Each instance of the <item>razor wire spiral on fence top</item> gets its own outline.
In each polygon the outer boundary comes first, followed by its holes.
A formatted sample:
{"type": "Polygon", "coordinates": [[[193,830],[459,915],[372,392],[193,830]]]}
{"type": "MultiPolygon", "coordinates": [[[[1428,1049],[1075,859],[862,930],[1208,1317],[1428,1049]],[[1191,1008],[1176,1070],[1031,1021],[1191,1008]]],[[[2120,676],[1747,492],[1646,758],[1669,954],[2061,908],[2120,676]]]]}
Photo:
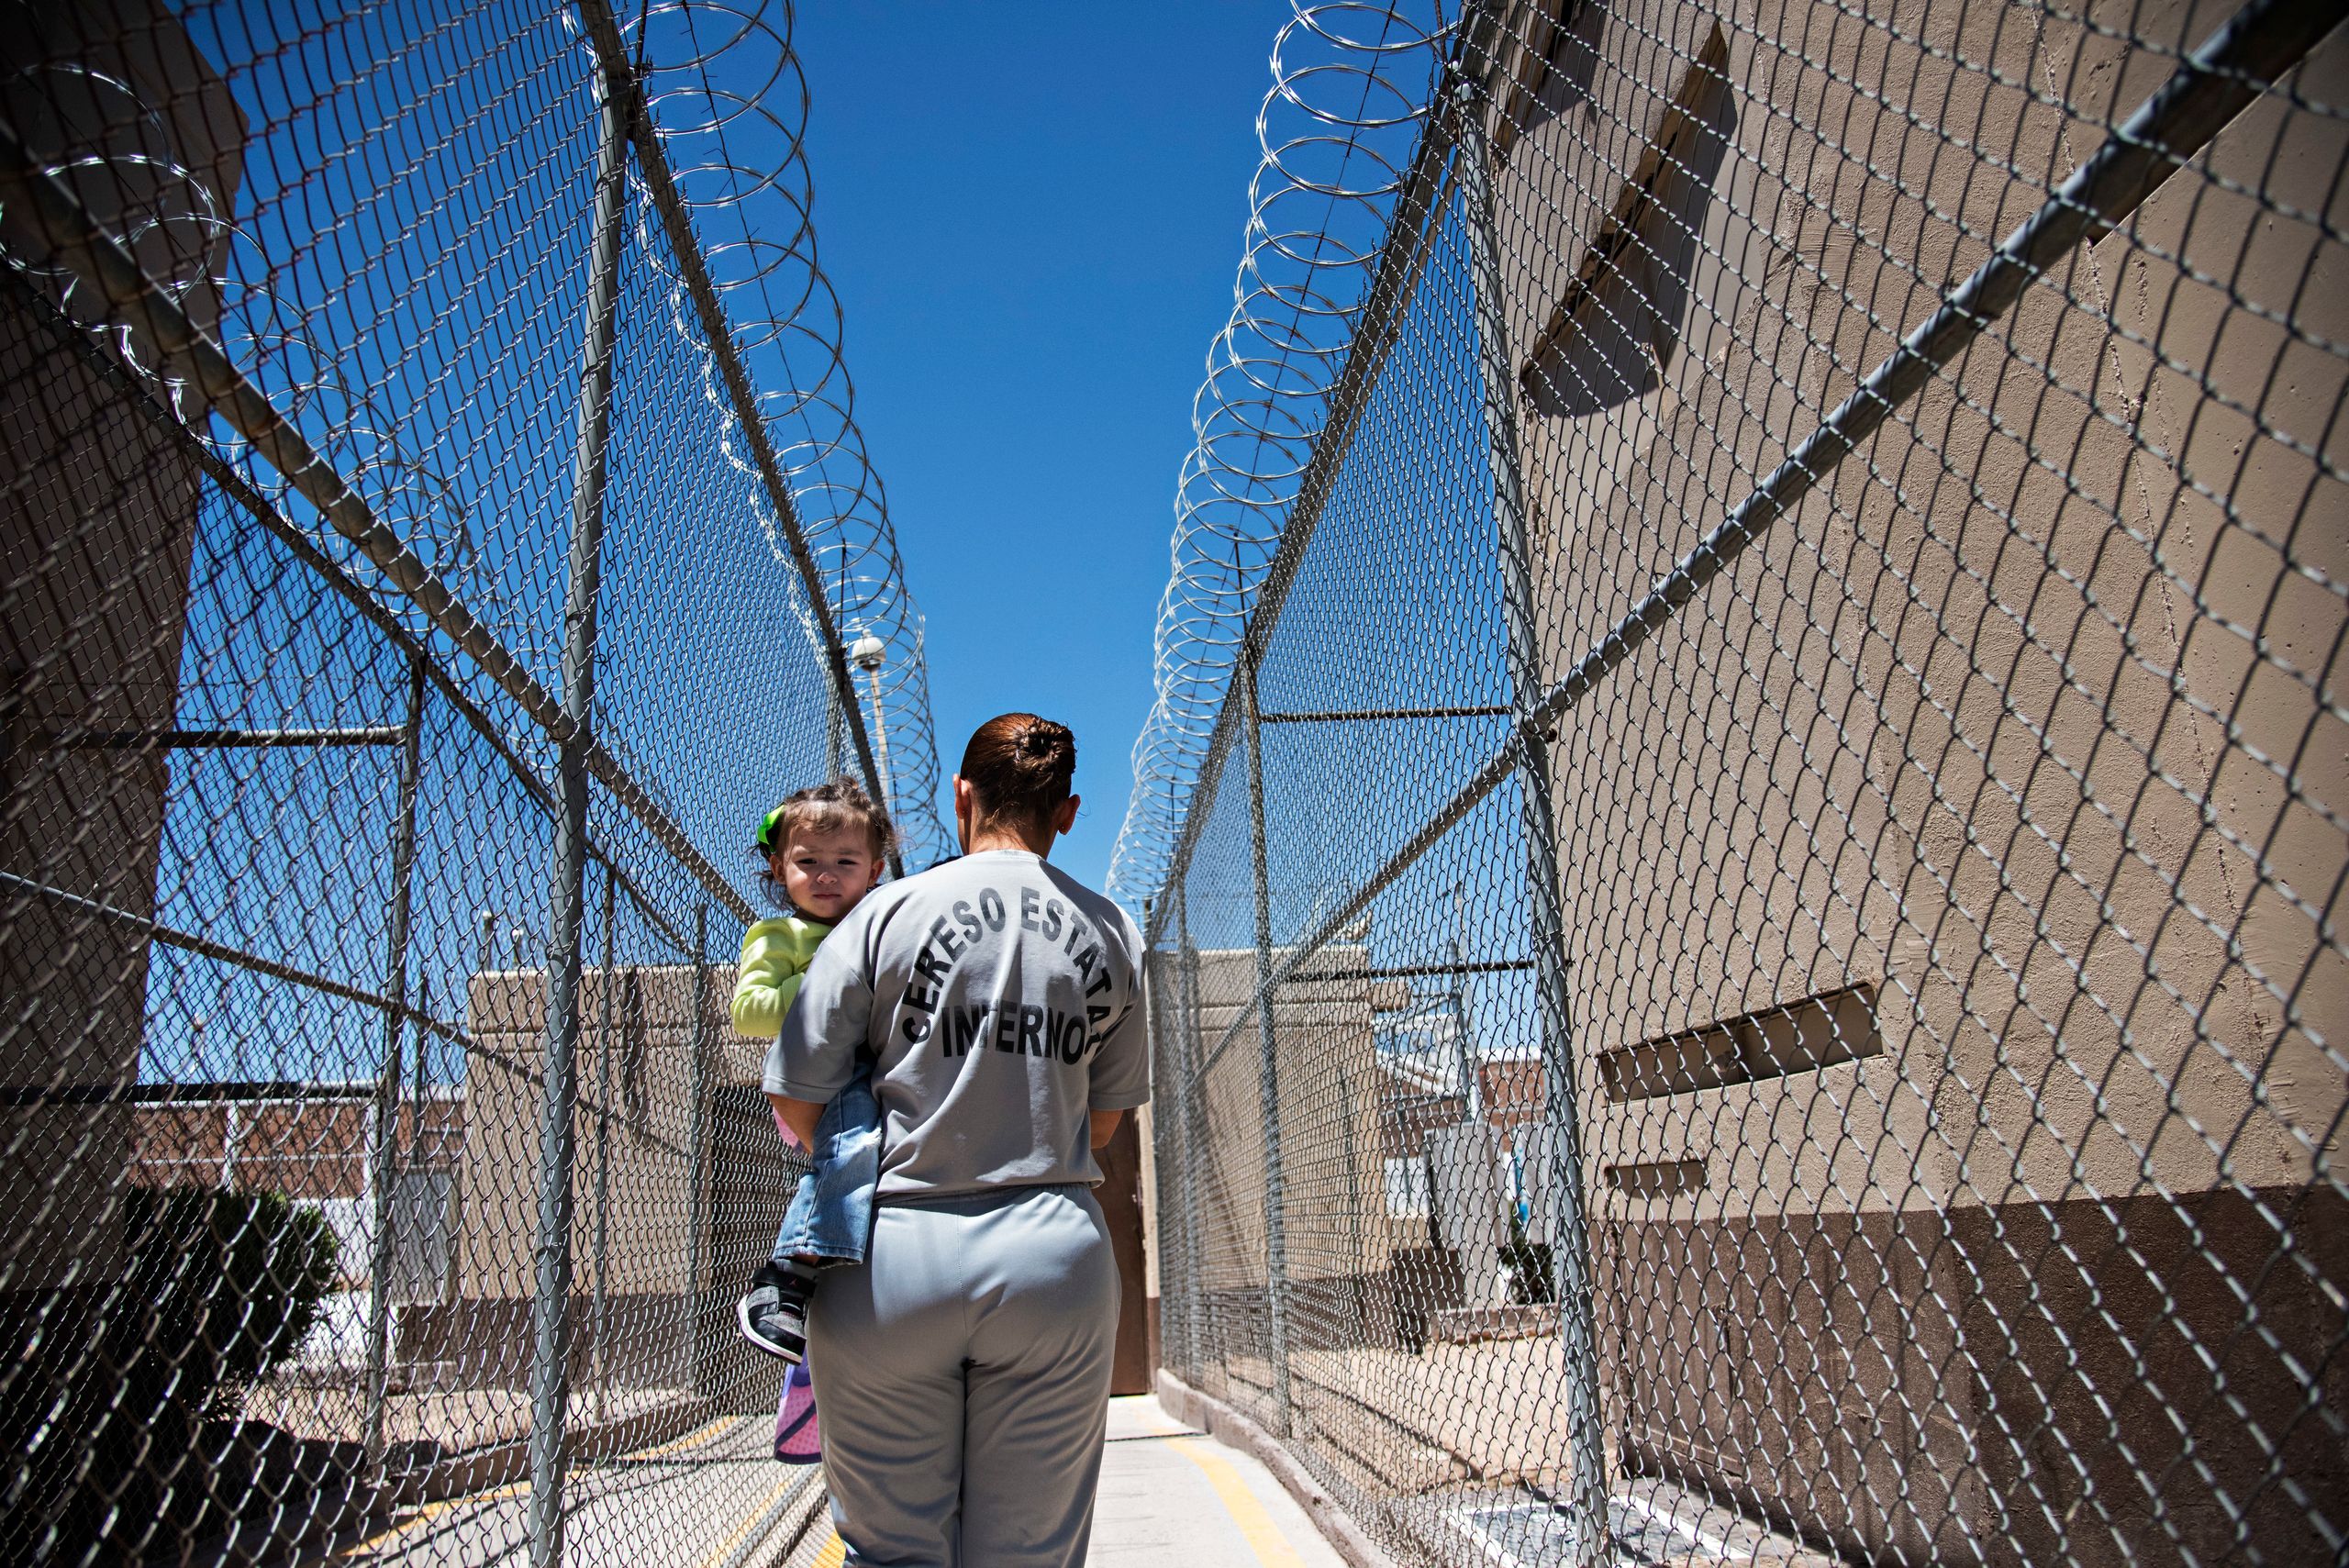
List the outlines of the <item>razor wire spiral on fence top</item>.
{"type": "Polygon", "coordinates": [[[1196,407],[1152,714],[1115,874],[1151,931],[1162,1345],[1180,1396],[1219,1399],[1267,1433],[1397,1562],[2333,1563],[2349,1549],[2348,1051],[2349,711],[2340,686],[2349,620],[2349,49],[2333,3],[1498,0],[1486,6],[1302,6],[1278,47],[1238,303],[1196,407]]]}
{"type": "Polygon", "coordinates": [[[1400,251],[1386,241],[1398,197],[1419,172],[1410,166],[1431,72],[1440,67],[1442,16],[1346,2],[1302,6],[1274,42],[1274,83],[1257,120],[1263,160],[1250,188],[1250,216],[1231,317],[1210,347],[1208,376],[1193,406],[1194,451],[1185,460],[1177,491],[1174,573],[1158,611],[1156,697],[1133,753],[1135,786],[1112,858],[1110,888],[1132,902],[1162,884],[1230,670],[1237,630],[1247,617],[1292,508],[1310,512],[1327,478],[1313,464],[1316,436],[1327,408],[1341,408],[1357,328],[1401,285],[1400,251]]]}
{"type": "Polygon", "coordinates": [[[821,1490],[764,1457],[777,1378],[732,1342],[726,1311],[778,1218],[788,1168],[756,1087],[758,1044],[732,1038],[725,1005],[735,939],[767,900],[749,843],[758,813],[790,789],[848,771],[890,802],[910,869],[943,851],[920,633],[841,358],[838,307],[817,264],[788,16],[713,3],[300,7],[100,0],[0,13],[0,999],[6,1239],[0,1240],[0,1554],[10,1561],[261,1560],[346,1547],[369,1557],[553,1562],[565,1550],[658,1563],[785,1551],[821,1490]]]}

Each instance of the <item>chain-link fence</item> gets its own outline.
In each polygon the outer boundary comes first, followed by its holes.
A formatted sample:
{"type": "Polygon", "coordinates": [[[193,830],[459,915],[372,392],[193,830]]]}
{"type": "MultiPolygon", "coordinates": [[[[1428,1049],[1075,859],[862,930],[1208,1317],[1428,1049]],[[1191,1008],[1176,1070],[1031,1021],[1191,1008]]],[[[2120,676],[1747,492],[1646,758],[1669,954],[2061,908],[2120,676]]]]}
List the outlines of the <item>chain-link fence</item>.
{"type": "Polygon", "coordinates": [[[27,1],[0,7],[0,1559],[67,1562],[268,1560],[330,1548],[444,1561],[594,1560],[703,1563],[781,1551],[816,1506],[815,1484],[765,1458],[778,1378],[731,1337],[729,1307],[779,1219],[787,1171],[756,1082],[758,1047],[727,1026],[733,945],[763,903],[750,825],[782,792],[847,770],[892,799],[913,866],[941,847],[918,626],[853,422],[831,298],[816,264],[787,17],[689,4],[300,6],[27,1]]]}
{"type": "Polygon", "coordinates": [[[1304,7],[1282,39],[1241,306],[1213,360],[1160,640],[1165,666],[1118,873],[1152,931],[1164,1362],[1268,1431],[1400,1562],[2332,1563],[2349,1551],[2349,1195],[2342,1168],[2349,969],[2339,924],[2348,836],[2349,47],[2331,0],[1883,3],[1509,0],[1456,19],[1372,6],[1304,7]]]}

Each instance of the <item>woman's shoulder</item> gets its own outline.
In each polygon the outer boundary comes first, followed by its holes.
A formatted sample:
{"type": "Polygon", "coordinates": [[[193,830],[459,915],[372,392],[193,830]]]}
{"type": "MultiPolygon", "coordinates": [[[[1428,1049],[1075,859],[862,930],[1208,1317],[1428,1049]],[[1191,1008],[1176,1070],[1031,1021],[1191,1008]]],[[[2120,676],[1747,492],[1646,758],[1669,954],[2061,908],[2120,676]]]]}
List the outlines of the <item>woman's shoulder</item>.
{"type": "Polygon", "coordinates": [[[1041,869],[1061,895],[1069,899],[1098,930],[1115,933],[1132,952],[1139,952],[1141,939],[1138,927],[1124,907],[1107,895],[1093,888],[1046,861],[1041,869]]]}
{"type": "Polygon", "coordinates": [[[888,929],[898,910],[923,892],[922,884],[929,871],[883,883],[863,896],[852,909],[843,915],[836,930],[866,933],[876,932],[888,929]]]}

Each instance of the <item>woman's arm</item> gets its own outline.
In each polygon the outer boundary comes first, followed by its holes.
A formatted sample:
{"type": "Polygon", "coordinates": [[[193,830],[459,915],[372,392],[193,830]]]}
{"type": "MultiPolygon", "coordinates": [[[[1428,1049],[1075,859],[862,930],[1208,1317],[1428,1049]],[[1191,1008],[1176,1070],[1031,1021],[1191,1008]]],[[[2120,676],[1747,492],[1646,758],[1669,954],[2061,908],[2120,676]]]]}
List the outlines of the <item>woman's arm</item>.
{"type": "Polygon", "coordinates": [[[764,1063],[761,1083],[779,1126],[812,1150],[822,1110],[853,1080],[857,1051],[864,1046],[872,1005],[871,984],[863,977],[866,917],[855,910],[817,947],[806,964],[804,976],[792,979],[796,1000],[783,1015],[764,1063]]]}

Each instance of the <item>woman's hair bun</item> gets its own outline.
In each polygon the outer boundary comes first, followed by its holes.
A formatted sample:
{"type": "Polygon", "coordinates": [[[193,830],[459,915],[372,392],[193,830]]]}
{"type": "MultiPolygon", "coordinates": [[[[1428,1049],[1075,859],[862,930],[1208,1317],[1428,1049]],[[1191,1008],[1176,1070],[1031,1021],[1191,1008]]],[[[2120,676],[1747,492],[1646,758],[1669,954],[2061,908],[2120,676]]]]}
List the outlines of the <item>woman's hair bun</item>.
{"type": "Polygon", "coordinates": [[[984,807],[990,815],[1009,816],[1033,823],[1046,816],[1071,794],[1076,750],[1073,733],[1064,726],[1032,714],[1014,713],[998,716],[979,726],[966,748],[959,773],[973,784],[984,807]]]}

